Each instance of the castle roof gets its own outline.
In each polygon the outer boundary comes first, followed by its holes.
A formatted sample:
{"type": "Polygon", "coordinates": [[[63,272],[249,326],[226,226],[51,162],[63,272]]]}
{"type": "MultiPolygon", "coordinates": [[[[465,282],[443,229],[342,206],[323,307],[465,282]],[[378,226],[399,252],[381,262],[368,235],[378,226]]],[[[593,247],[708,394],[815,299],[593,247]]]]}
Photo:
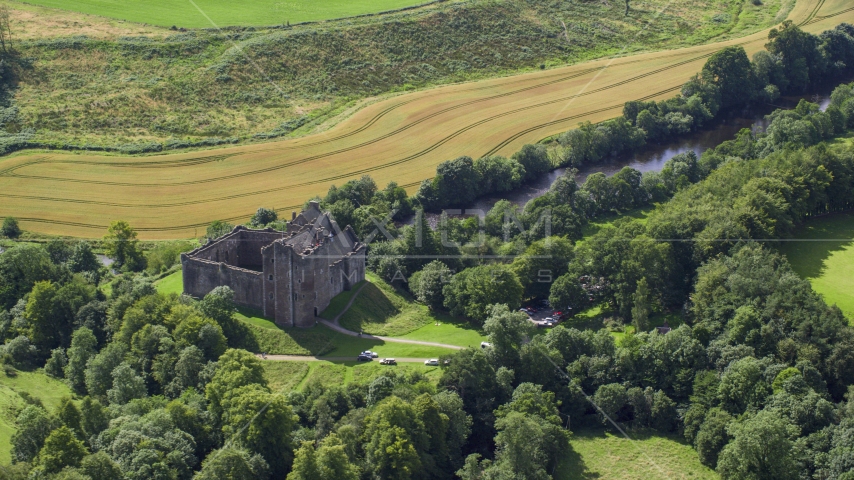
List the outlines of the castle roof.
{"type": "Polygon", "coordinates": [[[317,201],[310,201],[307,209],[298,214],[294,213],[292,221],[288,223],[287,230],[283,232],[268,228],[262,230],[250,229],[240,225],[236,226],[231,232],[215,240],[209,239],[208,243],[186,254],[187,257],[196,257],[216,250],[221,243],[243,238],[247,234],[255,236],[262,235],[256,239],[266,238],[268,243],[263,244],[267,246],[277,243],[291,246],[297,254],[304,256],[319,254],[318,249],[324,245],[323,256],[343,257],[364,248],[350,225],[342,229],[328,212],[322,212],[317,201]]]}
{"type": "Polygon", "coordinates": [[[304,255],[310,255],[322,244],[330,243],[330,254],[345,255],[358,249],[359,241],[351,227],[340,229],[337,223],[328,212],[322,212],[317,202],[311,201],[308,209],[296,216],[289,227],[292,234],[276,241],[286,245],[292,245],[295,251],[304,255]]]}

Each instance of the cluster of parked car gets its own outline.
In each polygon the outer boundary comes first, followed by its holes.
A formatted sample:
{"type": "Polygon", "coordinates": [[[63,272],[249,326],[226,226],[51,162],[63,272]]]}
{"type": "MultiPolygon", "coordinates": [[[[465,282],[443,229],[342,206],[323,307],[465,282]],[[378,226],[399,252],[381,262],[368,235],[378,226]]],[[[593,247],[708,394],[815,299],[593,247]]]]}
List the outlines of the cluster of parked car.
{"type": "Polygon", "coordinates": [[[542,300],[539,305],[526,306],[519,309],[519,311],[525,313],[530,316],[538,328],[543,328],[552,327],[558,324],[563,318],[565,314],[562,310],[552,310],[548,300],[542,300]],[[536,319],[532,318],[539,312],[544,310],[549,311],[551,309],[552,314],[541,319],[536,319]]]}
{"type": "Polygon", "coordinates": [[[539,328],[544,328],[551,327],[555,326],[558,322],[552,317],[546,317],[546,318],[540,321],[536,322],[536,326],[539,328]]]}
{"type": "MultiPolygon", "coordinates": [[[[360,353],[357,357],[357,361],[371,361],[375,358],[378,358],[378,353],[371,351],[365,351],[360,353]]],[[[396,359],[392,358],[384,358],[378,362],[382,365],[397,365],[396,359]]],[[[425,365],[430,366],[439,366],[439,359],[429,359],[424,362],[425,365]]],[[[446,359],[445,364],[449,363],[446,359]]]]}
{"type": "Polygon", "coordinates": [[[377,358],[378,356],[379,355],[375,352],[369,351],[365,351],[360,353],[357,357],[357,361],[372,361],[373,358],[377,358]]]}

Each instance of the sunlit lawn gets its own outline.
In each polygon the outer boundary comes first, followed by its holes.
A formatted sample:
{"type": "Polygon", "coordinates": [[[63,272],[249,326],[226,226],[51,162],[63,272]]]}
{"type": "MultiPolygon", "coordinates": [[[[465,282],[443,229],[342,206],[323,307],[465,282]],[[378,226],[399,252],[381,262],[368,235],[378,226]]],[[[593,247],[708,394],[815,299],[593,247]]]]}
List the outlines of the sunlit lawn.
{"type": "Polygon", "coordinates": [[[854,319],[854,214],[836,214],[809,220],[795,231],[794,239],[781,243],[779,251],[786,256],[794,271],[804,278],[810,281],[814,290],[822,295],[827,303],[837,305],[848,316],[849,320],[854,319]]]}
{"type": "Polygon", "coordinates": [[[629,431],[630,440],[617,433],[606,432],[602,430],[583,430],[574,432],[571,442],[572,449],[555,471],[554,478],[558,480],[585,480],[590,479],[613,480],[670,480],[681,479],[711,480],[720,478],[715,472],[701,464],[696,451],[680,437],[663,435],[652,431],[629,431]]]}

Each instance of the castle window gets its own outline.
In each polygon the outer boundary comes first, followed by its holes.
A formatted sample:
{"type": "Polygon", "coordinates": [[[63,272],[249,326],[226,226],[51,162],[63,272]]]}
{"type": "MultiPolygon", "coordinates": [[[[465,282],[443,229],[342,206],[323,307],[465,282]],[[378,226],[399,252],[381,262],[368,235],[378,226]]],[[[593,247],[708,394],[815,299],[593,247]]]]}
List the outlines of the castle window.
{"type": "Polygon", "coordinates": [[[271,259],[271,264],[273,264],[275,260],[276,259],[271,259]]]}
{"type": "Polygon", "coordinates": [[[269,295],[269,298],[272,299],[273,299],[273,295],[272,291],[269,295]]]}
{"type": "Polygon", "coordinates": [[[269,275],[268,278],[271,282],[273,279],[273,275],[269,275]]]}

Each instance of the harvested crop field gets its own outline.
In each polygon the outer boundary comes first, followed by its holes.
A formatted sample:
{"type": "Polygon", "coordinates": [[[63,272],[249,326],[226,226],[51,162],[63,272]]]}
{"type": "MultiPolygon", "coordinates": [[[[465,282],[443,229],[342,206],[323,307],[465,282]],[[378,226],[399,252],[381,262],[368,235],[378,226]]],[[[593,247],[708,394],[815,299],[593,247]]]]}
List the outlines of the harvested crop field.
{"type": "MultiPolygon", "coordinates": [[[[0,217],[14,215],[28,231],[88,237],[101,236],[112,219],[127,219],[146,239],[184,238],[201,234],[212,220],[244,221],[261,205],[283,211],[298,210],[309,197],[325,193],[329,187],[368,173],[381,185],[393,180],[413,192],[421,180],[431,177],[438,163],[461,155],[512,154],[523,145],[569,129],[581,121],[596,122],[617,116],[627,100],[666,98],[677,93],[683,82],[699,71],[708,57],[724,46],[742,44],[750,54],[762,48],[767,39],[767,30],[741,39],[696,47],[593,62],[517,76],[431,89],[395,97],[371,105],[324,133],[291,140],[172,155],[137,157],[28,153],[0,160],[0,217]]],[[[789,16],[809,32],[820,32],[843,22],[854,22],[854,9],[847,0],[802,0],[789,16]]]]}

